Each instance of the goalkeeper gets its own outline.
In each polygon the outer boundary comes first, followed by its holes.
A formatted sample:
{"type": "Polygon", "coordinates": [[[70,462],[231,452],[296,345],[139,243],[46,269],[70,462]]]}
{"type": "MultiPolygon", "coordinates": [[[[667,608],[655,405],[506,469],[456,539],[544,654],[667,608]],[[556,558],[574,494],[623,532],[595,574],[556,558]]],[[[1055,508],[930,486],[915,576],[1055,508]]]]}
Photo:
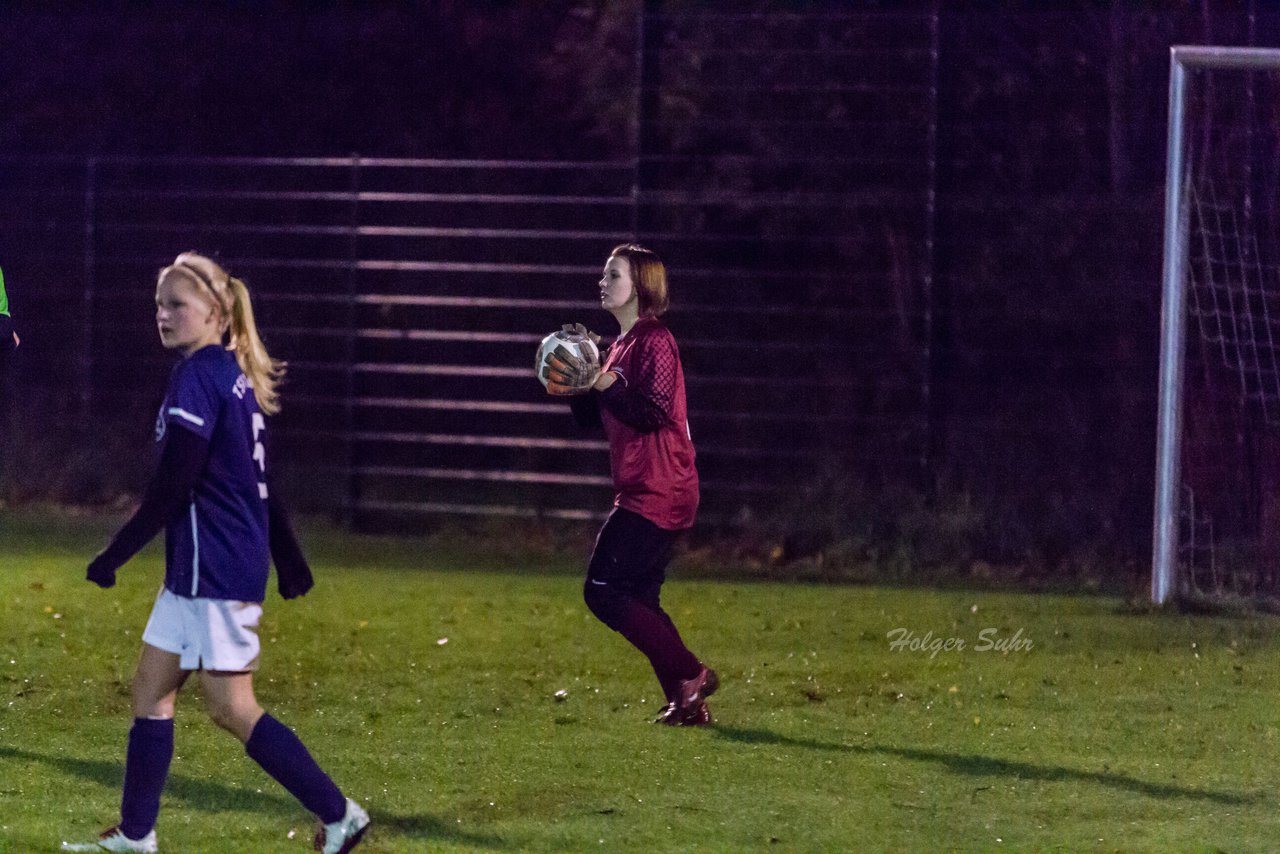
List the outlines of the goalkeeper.
{"type": "Polygon", "coordinates": [[[20,342],[19,337],[14,329],[9,310],[7,297],[4,285],[3,270],[0,268],[0,353],[8,352],[17,348],[20,342]]]}
{"type": "Polygon", "coordinates": [[[656,722],[673,726],[702,726],[712,722],[705,698],[717,689],[718,676],[687,648],[670,617],[660,605],[660,593],[679,533],[692,526],[699,501],[699,483],[687,419],[684,378],[675,339],[660,319],[669,304],[665,266],[654,252],[630,243],[614,249],[606,263],[600,285],[601,306],[619,322],[620,334],[607,351],[603,365],[565,353],[551,358],[547,389],[550,394],[569,395],[576,420],[583,426],[602,426],[609,440],[611,473],[616,494],[613,508],[598,535],[584,583],[584,601],[595,616],[647,656],[666,697],[666,705],[656,722]]]}

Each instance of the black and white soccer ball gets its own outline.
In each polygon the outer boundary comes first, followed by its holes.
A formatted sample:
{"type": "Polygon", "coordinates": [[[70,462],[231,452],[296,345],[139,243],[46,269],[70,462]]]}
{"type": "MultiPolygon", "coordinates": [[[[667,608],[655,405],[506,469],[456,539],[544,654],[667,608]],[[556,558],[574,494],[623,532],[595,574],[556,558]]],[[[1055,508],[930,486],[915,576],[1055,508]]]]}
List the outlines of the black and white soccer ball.
{"type": "Polygon", "coordinates": [[[535,361],[535,373],[544,387],[548,385],[548,365],[551,355],[559,347],[563,347],[575,356],[588,361],[599,362],[599,351],[595,342],[587,336],[577,332],[562,329],[547,335],[541,342],[538,348],[535,361]]]}

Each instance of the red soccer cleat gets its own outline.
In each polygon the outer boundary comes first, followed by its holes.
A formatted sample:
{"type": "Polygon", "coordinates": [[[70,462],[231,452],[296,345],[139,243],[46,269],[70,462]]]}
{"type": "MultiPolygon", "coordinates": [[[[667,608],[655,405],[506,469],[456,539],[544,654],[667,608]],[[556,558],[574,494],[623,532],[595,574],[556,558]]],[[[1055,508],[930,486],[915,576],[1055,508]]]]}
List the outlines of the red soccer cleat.
{"type": "Polygon", "coordinates": [[[681,682],[676,702],[682,713],[687,714],[698,704],[714,693],[718,687],[718,676],[716,672],[704,665],[695,677],[681,682]]]}
{"type": "Polygon", "coordinates": [[[684,726],[710,726],[713,722],[709,709],[705,701],[698,701],[695,706],[685,712],[684,717],[675,725],[684,726]]]}

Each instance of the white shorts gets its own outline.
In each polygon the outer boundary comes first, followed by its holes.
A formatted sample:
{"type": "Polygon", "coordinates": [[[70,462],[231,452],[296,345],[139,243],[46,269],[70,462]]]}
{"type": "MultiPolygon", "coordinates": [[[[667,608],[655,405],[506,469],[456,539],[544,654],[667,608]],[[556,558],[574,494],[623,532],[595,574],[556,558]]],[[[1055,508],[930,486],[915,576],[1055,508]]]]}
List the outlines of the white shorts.
{"type": "Polygon", "coordinates": [[[179,655],[181,670],[206,670],[240,672],[257,670],[260,644],[256,629],[262,613],[261,603],[203,598],[184,598],[162,587],[142,637],[144,642],[162,650],[179,655]]]}

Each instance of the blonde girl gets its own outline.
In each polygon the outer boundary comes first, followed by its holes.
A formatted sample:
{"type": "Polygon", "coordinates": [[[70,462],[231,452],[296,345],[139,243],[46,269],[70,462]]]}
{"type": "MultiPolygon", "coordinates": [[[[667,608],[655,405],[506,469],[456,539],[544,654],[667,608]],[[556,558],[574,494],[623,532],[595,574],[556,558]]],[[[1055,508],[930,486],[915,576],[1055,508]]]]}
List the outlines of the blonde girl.
{"type": "MultiPolygon", "coordinates": [[[[91,843],[64,846],[64,850],[156,852],[155,824],[174,746],[173,718],[178,692],[192,673],[198,673],[211,720],[243,742],[246,753],[321,820],[316,847],[330,854],[354,849],[369,826],[369,816],[325,775],[295,734],[261,708],[252,689],[259,653],[258,625],[271,561],[276,564],[279,591],[285,599],[304,594],[312,585],[311,573],[268,477],[265,417],[280,411],[278,388],[286,366],[270,357],[258,333],[247,287],[210,258],[188,251],[160,271],[156,289],[156,321],[161,344],[183,357],[174,367],[155,427],[161,462],[136,512],[88,567],[87,579],[106,589],[114,585],[116,571],[163,528],[166,532],[166,577],[143,635],[142,651],[132,685],[133,724],[128,739],[120,822],[91,843]]],[[[244,849],[228,839],[229,848],[244,849]]]]}

